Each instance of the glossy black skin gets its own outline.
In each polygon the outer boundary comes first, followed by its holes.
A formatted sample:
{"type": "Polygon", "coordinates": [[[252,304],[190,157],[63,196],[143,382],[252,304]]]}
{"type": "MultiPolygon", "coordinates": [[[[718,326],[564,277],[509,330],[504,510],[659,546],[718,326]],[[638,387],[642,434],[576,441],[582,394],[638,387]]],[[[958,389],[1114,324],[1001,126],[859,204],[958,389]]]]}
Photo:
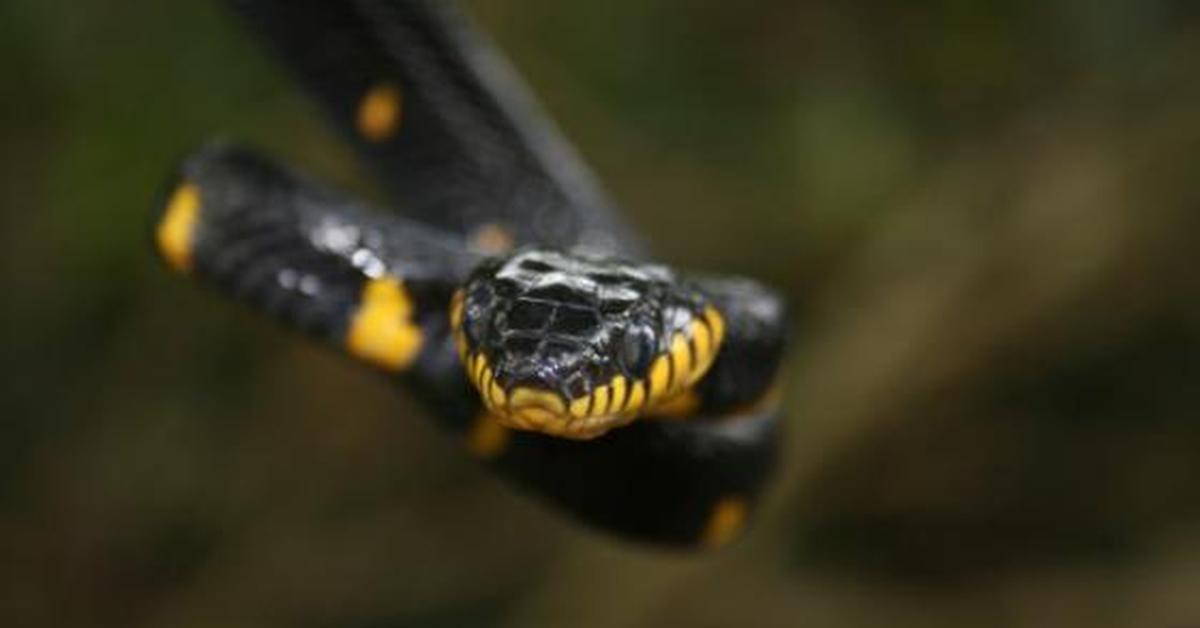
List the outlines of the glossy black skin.
{"type": "MultiPolygon", "coordinates": [[[[528,102],[519,84],[496,66],[498,57],[441,2],[230,0],[326,108],[334,124],[345,130],[364,159],[397,191],[404,211],[444,230],[364,207],[242,149],[207,147],[183,162],[178,177],[198,185],[203,199],[194,252],[196,276],[275,318],[340,346],[363,287],[380,265],[404,279],[427,339],[415,364],[397,377],[451,433],[463,437],[483,411],[466,377],[451,338],[447,313],[450,296],[486,259],[465,243],[482,222],[498,222],[512,229],[518,246],[578,247],[636,256],[643,249],[610,210],[566,145],[528,102]],[[406,87],[405,127],[393,142],[371,143],[356,137],[350,111],[364,89],[384,75],[406,87]]],[[[591,441],[573,441],[530,432],[513,432],[509,444],[488,464],[503,476],[592,525],[641,541],[686,546],[698,543],[715,503],[731,495],[754,502],[775,464],[780,419],[774,407],[743,409],[763,396],[783,349],[783,312],[779,300],[765,288],[745,280],[699,278],[693,285],[722,312],[728,327],[726,341],[709,375],[698,383],[705,409],[693,418],[669,422],[639,420],[591,441]]]]}
{"type": "Polygon", "coordinates": [[[408,214],[425,223],[468,236],[483,224],[496,223],[514,234],[518,242],[563,246],[583,245],[601,252],[640,256],[647,252],[634,233],[621,221],[589,171],[541,109],[509,64],[448,0],[226,0],[268,45],[282,66],[319,101],[333,123],[355,147],[408,214]],[[361,95],[382,80],[403,86],[403,131],[391,142],[366,141],[353,126],[361,95]]]}
{"type": "Polygon", "coordinates": [[[701,421],[706,417],[741,416],[757,412],[778,413],[778,399],[771,400],[778,374],[787,344],[787,312],[784,302],[777,293],[757,282],[746,278],[701,276],[691,279],[722,314],[726,324],[726,340],[707,374],[695,385],[701,401],[697,414],[701,421]]]}
{"type": "MultiPolygon", "coordinates": [[[[204,201],[194,238],[194,276],[292,327],[341,346],[366,282],[383,274],[403,277],[416,307],[416,320],[430,337],[413,370],[427,375],[431,384],[456,379],[462,368],[456,357],[448,353],[449,334],[446,306],[453,291],[484,258],[467,247],[461,238],[393,214],[387,214],[341,196],[245,148],[220,143],[207,146],[184,160],[166,193],[185,181],[199,186],[204,201]]],[[[448,385],[457,392],[457,384],[448,385]]]]}
{"type": "Polygon", "coordinates": [[[470,348],[484,352],[499,384],[506,389],[523,386],[556,391],[566,399],[583,397],[620,374],[632,380],[645,380],[652,358],[666,350],[673,333],[685,330],[690,321],[701,317],[708,300],[692,282],[683,281],[665,266],[605,258],[582,257],[553,250],[529,249],[506,258],[491,260],[480,265],[465,283],[463,329],[470,348]]]}

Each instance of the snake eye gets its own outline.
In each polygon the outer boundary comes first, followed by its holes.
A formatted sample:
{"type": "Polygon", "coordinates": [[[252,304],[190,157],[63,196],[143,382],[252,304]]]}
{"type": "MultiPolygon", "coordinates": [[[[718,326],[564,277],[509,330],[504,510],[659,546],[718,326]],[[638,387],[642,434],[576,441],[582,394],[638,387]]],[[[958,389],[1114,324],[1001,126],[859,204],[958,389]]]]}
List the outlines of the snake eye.
{"type": "Polygon", "coordinates": [[[620,346],[620,359],[626,370],[632,374],[641,375],[645,373],[654,354],[654,337],[646,327],[637,326],[630,329],[623,335],[620,346]]]}

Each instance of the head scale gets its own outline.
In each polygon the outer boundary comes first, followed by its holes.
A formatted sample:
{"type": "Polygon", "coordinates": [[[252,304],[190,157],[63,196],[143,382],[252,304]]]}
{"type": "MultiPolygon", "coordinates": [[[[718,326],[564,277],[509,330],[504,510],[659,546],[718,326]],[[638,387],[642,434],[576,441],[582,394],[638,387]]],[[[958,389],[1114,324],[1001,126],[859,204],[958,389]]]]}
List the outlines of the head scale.
{"type": "Polygon", "coordinates": [[[724,334],[724,320],[701,292],[663,266],[533,248],[482,264],[471,275],[451,305],[451,324],[468,377],[479,391],[486,406],[504,425],[573,438],[591,438],[624,424],[655,405],[668,400],[694,384],[712,364],[724,334]]]}

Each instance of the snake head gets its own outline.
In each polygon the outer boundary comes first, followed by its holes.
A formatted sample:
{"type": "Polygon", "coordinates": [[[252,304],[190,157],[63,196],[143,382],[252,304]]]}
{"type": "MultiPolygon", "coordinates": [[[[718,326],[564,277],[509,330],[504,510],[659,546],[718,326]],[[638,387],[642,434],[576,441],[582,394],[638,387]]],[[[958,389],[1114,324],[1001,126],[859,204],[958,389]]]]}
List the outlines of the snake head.
{"type": "Polygon", "coordinates": [[[467,375],[491,413],[505,426],[578,439],[593,438],[685,393],[710,367],[723,340],[725,321],[702,292],[664,266],[543,249],[525,249],[505,258],[487,260],[474,270],[451,303],[451,325],[467,375]]]}

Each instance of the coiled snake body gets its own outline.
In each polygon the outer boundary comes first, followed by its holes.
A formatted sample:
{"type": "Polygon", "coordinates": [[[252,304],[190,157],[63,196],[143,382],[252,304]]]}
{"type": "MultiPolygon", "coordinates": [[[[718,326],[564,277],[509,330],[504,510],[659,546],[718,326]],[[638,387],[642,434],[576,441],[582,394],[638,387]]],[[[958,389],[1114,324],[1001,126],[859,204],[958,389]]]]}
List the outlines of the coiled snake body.
{"type": "Polygon", "coordinates": [[[773,382],[784,344],[783,306],[774,292],[748,279],[687,274],[647,260],[642,245],[618,218],[571,150],[539,112],[502,58],[445,3],[428,0],[289,1],[229,0],[233,6],[313,95],[392,192],[405,215],[383,212],[338,194],[249,150],[219,143],[205,147],[183,161],[156,215],[155,246],[170,269],[211,282],[225,293],[394,376],[429,404],[433,415],[500,474],[591,524],[640,540],[675,545],[719,545],[739,533],[777,456],[778,412],[773,382]]]}

